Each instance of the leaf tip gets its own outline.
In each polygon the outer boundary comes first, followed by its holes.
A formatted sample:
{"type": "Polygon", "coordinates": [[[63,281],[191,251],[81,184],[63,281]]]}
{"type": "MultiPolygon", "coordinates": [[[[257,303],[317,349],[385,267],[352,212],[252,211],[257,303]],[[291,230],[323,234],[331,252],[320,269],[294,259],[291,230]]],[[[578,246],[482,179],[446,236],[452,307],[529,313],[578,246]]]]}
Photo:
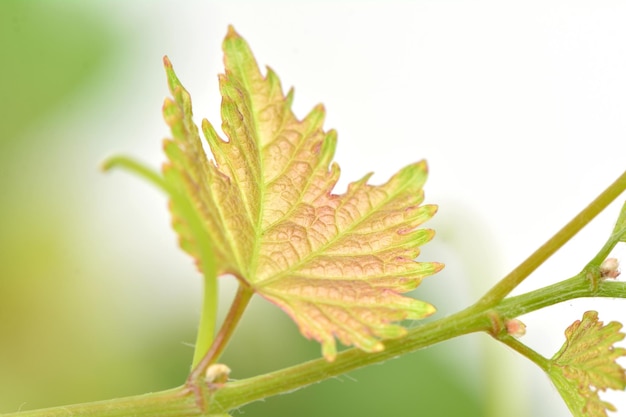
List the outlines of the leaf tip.
{"type": "Polygon", "coordinates": [[[227,29],[227,33],[226,38],[229,39],[241,37],[239,35],[232,24],[229,24],[227,29]]]}
{"type": "Polygon", "coordinates": [[[163,58],[163,64],[166,69],[168,68],[171,69],[172,67],[171,61],[169,59],[167,55],[164,55],[163,58]]]}
{"type": "Polygon", "coordinates": [[[171,93],[174,95],[177,87],[182,87],[180,82],[174,71],[173,65],[166,54],[163,58],[163,63],[165,70],[169,88],[171,93]]]}
{"type": "Polygon", "coordinates": [[[419,300],[412,300],[411,308],[408,312],[407,319],[416,320],[422,319],[430,316],[436,312],[436,307],[429,303],[419,300]]]}
{"type": "Polygon", "coordinates": [[[433,270],[432,274],[435,274],[439,272],[445,268],[445,264],[444,263],[436,262],[431,262],[432,266],[433,266],[433,270]]]}
{"type": "Polygon", "coordinates": [[[433,314],[437,311],[435,306],[431,304],[427,304],[426,308],[425,309],[424,316],[422,317],[427,317],[433,314]]]}

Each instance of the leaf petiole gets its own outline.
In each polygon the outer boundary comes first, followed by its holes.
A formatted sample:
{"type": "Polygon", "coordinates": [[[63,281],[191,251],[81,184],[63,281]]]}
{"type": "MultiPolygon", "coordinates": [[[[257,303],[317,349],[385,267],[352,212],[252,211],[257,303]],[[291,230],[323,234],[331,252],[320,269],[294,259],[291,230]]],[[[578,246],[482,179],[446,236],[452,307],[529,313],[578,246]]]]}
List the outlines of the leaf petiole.
{"type": "Polygon", "coordinates": [[[205,277],[203,284],[204,289],[203,294],[202,306],[199,323],[191,369],[195,368],[206,354],[214,341],[214,337],[216,317],[216,309],[218,289],[217,279],[208,279],[205,277]]]}
{"type": "Polygon", "coordinates": [[[188,378],[187,383],[192,385],[201,380],[207,368],[218,360],[230,339],[248,304],[254,292],[252,288],[242,283],[240,283],[236,294],[229,311],[224,321],[209,350],[204,354],[199,362],[195,366],[188,378]]]}
{"type": "Polygon", "coordinates": [[[545,372],[548,372],[550,364],[549,360],[523,343],[518,340],[514,337],[510,335],[505,335],[496,339],[508,346],[517,352],[529,359],[545,372]]]}

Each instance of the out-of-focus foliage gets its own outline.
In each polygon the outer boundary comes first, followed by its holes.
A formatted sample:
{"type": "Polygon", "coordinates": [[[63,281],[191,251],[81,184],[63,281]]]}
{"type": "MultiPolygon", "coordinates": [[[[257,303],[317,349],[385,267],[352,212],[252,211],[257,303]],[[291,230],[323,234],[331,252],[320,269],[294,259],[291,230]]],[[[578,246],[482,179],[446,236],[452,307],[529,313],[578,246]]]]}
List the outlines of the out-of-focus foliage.
{"type": "MultiPolygon", "coordinates": [[[[94,17],[73,8],[52,2],[7,0],[0,2],[0,45],[3,63],[0,67],[0,111],[2,122],[0,129],[0,145],[3,151],[0,156],[7,160],[9,146],[20,146],[17,142],[21,133],[34,121],[60,103],[83,86],[109,57],[112,51],[111,37],[105,26],[94,21],[94,17]]],[[[47,139],[43,136],[38,138],[38,145],[47,139]]]]}
{"type": "MultiPolygon", "coordinates": [[[[0,2],[0,49],[3,55],[0,70],[0,378],[0,412],[48,405],[91,396],[89,387],[98,377],[85,378],[84,369],[98,369],[89,364],[82,369],[73,360],[98,362],[90,335],[94,333],[79,311],[85,306],[82,292],[88,291],[85,279],[79,272],[80,262],[73,257],[77,248],[71,246],[67,237],[74,234],[72,212],[66,204],[71,191],[68,184],[57,183],[58,173],[45,171],[53,164],[48,163],[60,141],[44,132],[33,133],[34,126],[58,112],[87,84],[96,78],[99,68],[110,59],[114,51],[111,31],[81,9],[54,2],[9,0],[0,2]]],[[[62,139],[66,141],[86,140],[78,137],[62,139]]]]}

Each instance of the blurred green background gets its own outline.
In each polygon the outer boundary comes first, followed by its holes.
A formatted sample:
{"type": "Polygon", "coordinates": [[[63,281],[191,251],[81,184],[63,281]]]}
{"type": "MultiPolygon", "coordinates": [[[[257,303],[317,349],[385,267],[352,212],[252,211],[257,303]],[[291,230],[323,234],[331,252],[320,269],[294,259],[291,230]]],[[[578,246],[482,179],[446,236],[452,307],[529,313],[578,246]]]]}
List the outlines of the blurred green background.
{"type": "MultiPolygon", "coordinates": [[[[215,119],[218,113],[216,73],[222,69],[219,45],[227,24],[235,23],[264,63],[286,56],[275,68],[282,78],[282,69],[297,60],[295,67],[307,67],[307,50],[270,42],[274,25],[257,23],[260,15],[249,11],[250,2],[173,2],[0,1],[0,413],[133,395],[179,386],[187,376],[200,306],[200,279],[191,262],[178,248],[170,227],[165,198],[148,185],[121,173],[103,175],[97,167],[109,154],[124,152],[145,160],[156,168],[162,160],[160,139],[168,134],[159,109],[167,91],[160,59],[167,52],[196,103],[195,114],[215,119]],[[267,35],[263,43],[253,37],[262,33],[267,35]]],[[[547,378],[525,361],[482,335],[470,336],[355,372],[298,391],[247,406],[233,413],[253,416],[351,416],[428,415],[429,416],[568,415],[547,378]],[[551,398],[550,405],[532,396],[534,389],[551,398]]],[[[397,171],[396,158],[432,155],[440,173],[432,177],[430,197],[439,192],[440,212],[428,226],[438,230],[436,239],[423,249],[423,259],[443,261],[448,267],[440,275],[429,279],[415,293],[439,307],[438,318],[469,304],[483,290],[541,242],[536,231],[523,222],[501,221],[533,236],[518,257],[501,264],[500,246],[493,241],[495,218],[488,211],[507,214],[506,202],[514,209],[516,199],[502,199],[484,179],[492,175],[488,164],[449,152],[469,141],[443,132],[438,140],[422,141],[419,151],[390,146],[386,160],[376,151],[380,145],[345,135],[337,158],[348,173],[355,161],[366,163],[370,144],[384,170],[397,171]],[[484,212],[466,205],[459,190],[476,196],[477,205],[493,194],[493,201],[484,203],[484,212]],[[447,189],[441,172],[451,172],[447,189]],[[470,186],[457,185],[466,179],[470,186]]],[[[232,377],[238,379],[319,357],[319,346],[302,338],[283,312],[255,298],[223,359],[233,370],[232,377]]],[[[351,95],[350,77],[315,73],[308,84],[295,77],[299,94],[297,104],[317,99],[314,81],[346,93],[352,114],[334,105],[346,131],[364,118],[351,95]]],[[[306,20],[306,7],[302,11],[288,2],[272,2],[264,17],[289,26],[290,19],[300,14],[306,20]],[[287,10],[283,19],[275,10],[287,10]]],[[[329,11],[335,10],[347,19],[356,16],[360,2],[325,3],[329,11]]],[[[314,33],[294,22],[292,32],[308,42],[319,44],[314,33]]],[[[225,278],[221,289],[222,309],[234,292],[232,280],[225,278]]],[[[550,353],[559,345],[564,324],[543,339],[555,338],[550,353]]],[[[571,212],[547,212],[545,220],[560,221],[571,212]]],[[[389,107],[384,100],[358,100],[365,110],[371,101],[389,107]]],[[[517,159],[488,160],[490,164],[514,164],[517,159]]],[[[525,243],[527,237],[510,234],[509,241],[525,243]]],[[[554,197],[554,187],[547,180],[545,194],[554,197]]],[[[525,171],[519,171],[518,185],[527,182],[525,171]]],[[[549,153],[536,153],[547,161],[555,161],[549,153]]],[[[433,128],[440,132],[443,125],[437,119],[433,128]]],[[[562,204],[573,212],[582,206],[562,204]]],[[[344,33],[329,24],[329,33],[344,33]]],[[[591,196],[599,190],[589,186],[591,196]]],[[[382,91],[397,91],[384,85],[382,91]]]]}

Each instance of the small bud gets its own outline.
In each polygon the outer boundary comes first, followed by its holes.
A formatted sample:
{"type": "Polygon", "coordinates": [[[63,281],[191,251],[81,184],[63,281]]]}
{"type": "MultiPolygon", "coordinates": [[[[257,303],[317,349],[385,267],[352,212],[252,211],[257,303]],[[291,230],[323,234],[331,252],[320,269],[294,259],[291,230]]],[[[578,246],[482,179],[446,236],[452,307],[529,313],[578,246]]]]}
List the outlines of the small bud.
{"type": "Polygon", "coordinates": [[[224,386],[228,381],[228,377],[231,371],[229,367],[223,364],[212,364],[207,368],[206,373],[205,379],[210,389],[216,390],[224,386]]]}
{"type": "Polygon", "coordinates": [[[506,322],[507,333],[513,337],[518,338],[525,335],[526,331],[526,326],[523,322],[518,319],[511,319],[506,322]]]}
{"type": "Polygon", "coordinates": [[[600,271],[603,278],[609,278],[613,279],[617,278],[620,274],[619,267],[619,262],[617,258],[608,258],[603,261],[600,267],[600,271]]]}

